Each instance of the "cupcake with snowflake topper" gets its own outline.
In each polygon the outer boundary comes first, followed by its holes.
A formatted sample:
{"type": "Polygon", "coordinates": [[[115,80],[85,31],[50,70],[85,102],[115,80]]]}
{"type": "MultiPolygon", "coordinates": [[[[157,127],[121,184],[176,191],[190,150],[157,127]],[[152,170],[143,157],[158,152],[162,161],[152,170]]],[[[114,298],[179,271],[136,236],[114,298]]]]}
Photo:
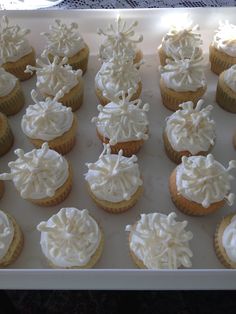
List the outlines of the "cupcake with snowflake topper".
{"type": "Polygon", "coordinates": [[[114,52],[118,54],[122,52],[123,55],[130,59],[135,63],[139,64],[143,57],[142,51],[136,47],[136,44],[141,42],[143,40],[143,36],[141,35],[136,38],[132,37],[136,34],[134,30],[138,24],[137,20],[130,25],[128,27],[126,21],[118,17],[115,25],[111,24],[108,26],[106,30],[98,29],[98,34],[106,36],[105,41],[100,45],[99,54],[100,59],[104,62],[109,61],[113,56],[114,52]]]}
{"type": "Polygon", "coordinates": [[[4,69],[23,81],[29,79],[35,72],[27,73],[24,72],[27,65],[35,65],[35,52],[29,43],[26,37],[30,32],[30,30],[21,28],[19,25],[10,25],[8,17],[3,16],[0,25],[0,64],[4,69]]]}
{"type": "Polygon", "coordinates": [[[195,106],[198,101],[204,94],[207,88],[207,84],[204,71],[207,66],[202,62],[204,57],[195,58],[195,51],[190,59],[181,58],[173,60],[167,59],[167,64],[164,66],[160,66],[160,88],[162,100],[163,104],[170,110],[175,111],[179,109],[179,104],[183,103],[187,101],[192,101],[195,106]]]}
{"type": "Polygon", "coordinates": [[[128,94],[128,90],[132,87],[133,93],[131,100],[138,99],[141,93],[142,87],[141,78],[138,70],[137,69],[137,65],[134,65],[130,59],[119,54],[114,54],[112,58],[108,62],[104,62],[100,69],[96,75],[95,80],[95,89],[96,95],[99,100],[101,105],[105,106],[110,102],[109,95],[114,95],[123,90],[127,96],[128,94]]]}
{"type": "Polygon", "coordinates": [[[94,117],[92,120],[96,125],[98,137],[104,143],[110,143],[111,153],[118,153],[122,149],[124,156],[131,156],[139,151],[145,140],[148,140],[148,126],[149,124],[146,112],[149,112],[149,104],[142,105],[142,101],[140,99],[132,101],[130,100],[133,94],[133,89],[128,89],[128,96],[126,96],[124,90],[114,96],[112,95],[108,96],[112,101],[105,106],[99,105],[97,106],[99,113],[98,117],[94,117]]]}
{"type": "Polygon", "coordinates": [[[214,35],[213,40],[209,48],[209,57],[211,65],[211,69],[214,73],[218,75],[232,66],[236,63],[236,25],[230,23],[227,20],[219,23],[219,26],[214,35]]]}
{"type": "Polygon", "coordinates": [[[35,90],[32,89],[31,96],[35,104],[27,107],[26,112],[23,116],[21,122],[21,126],[22,130],[30,140],[33,145],[37,148],[40,148],[45,141],[47,141],[50,148],[56,151],[61,154],[65,154],[69,152],[73,147],[75,143],[77,127],[77,120],[76,116],[72,112],[71,108],[63,106],[63,105],[57,101],[64,95],[60,90],[52,100],[49,96],[45,101],[38,101],[38,95],[35,90]]]}
{"type": "Polygon", "coordinates": [[[98,206],[111,213],[120,213],[126,211],[135,205],[142,194],[143,190],[143,182],[140,175],[139,167],[137,163],[137,157],[134,155],[130,158],[122,156],[124,155],[121,149],[118,154],[112,154],[109,144],[104,144],[104,149],[98,160],[94,163],[87,163],[88,171],[85,175],[85,179],[88,184],[88,190],[91,197],[98,206]]]}
{"type": "Polygon", "coordinates": [[[74,71],[71,66],[67,64],[68,58],[64,57],[62,60],[59,56],[55,56],[51,62],[46,51],[44,51],[42,55],[42,59],[37,59],[36,62],[38,67],[27,66],[26,71],[24,72],[31,73],[32,71],[36,71],[37,81],[36,86],[39,91],[45,98],[48,97],[54,98],[59,91],[62,91],[64,95],[58,101],[64,105],[72,108],[72,111],[76,111],[82,105],[83,99],[83,95],[84,85],[82,77],[82,70],[78,70],[74,71]]]}
{"type": "Polygon", "coordinates": [[[55,25],[49,25],[49,32],[40,33],[47,38],[47,44],[45,48],[49,54],[49,59],[52,61],[55,56],[64,57],[68,57],[67,63],[71,65],[74,70],[80,69],[85,73],[87,69],[89,54],[89,47],[84,41],[81,35],[78,31],[78,23],[71,23],[70,25],[64,24],[61,20],[57,19],[55,21],[55,25]]]}
{"type": "Polygon", "coordinates": [[[235,196],[231,191],[231,181],[234,177],[229,172],[234,168],[236,168],[236,161],[234,160],[230,161],[228,167],[226,168],[219,162],[214,159],[213,155],[209,154],[205,157],[201,156],[182,157],[182,163],[176,167],[176,169],[171,174],[169,182],[169,188],[172,200],[176,207],[185,214],[197,216],[203,216],[214,212],[222,207],[227,203],[232,206],[234,202],[235,196]]]}

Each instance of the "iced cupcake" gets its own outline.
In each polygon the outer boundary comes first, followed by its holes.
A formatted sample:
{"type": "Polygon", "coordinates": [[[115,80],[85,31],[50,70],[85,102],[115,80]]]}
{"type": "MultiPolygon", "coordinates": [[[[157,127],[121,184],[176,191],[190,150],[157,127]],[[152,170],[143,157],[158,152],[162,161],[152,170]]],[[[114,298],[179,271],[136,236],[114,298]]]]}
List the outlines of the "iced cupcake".
{"type": "Polygon", "coordinates": [[[163,104],[170,110],[175,111],[179,109],[179,104],[188,101],[192,101],[195,106],[198,101],[204,94],[207,88],[207,84],[204,72],[205,67],[202,62],[204,57],[195,58],[193,55],[191,59],[176,59],[173,61],[168,58],[166,66],[160,66],[160,72],[161,76],[160,81],[160,88],[162,100],[163,104]]]}
{"type": "Polygon", "coordinates": [[[103,232],[94,218],[90,216],[86,209],[80,210],[76,208],[68,207],[70,208],[63,208],[56,214],[51,217],[48,221],[40,223],[37,228],[41,233],[40,245],[43,253],[47,259],[52,268],[57,268],[71,269],[78,268],[92,268],[98,261],[102,253],[104,241],[103,232]]]}
{"type": "Polygon", "coordinates": [[[114,57],[107,62],[104,62],[101,68],[96,75],[95,80],[95,87],[96,95],[101,105],[105,106],[110,102],[109,95],[115,95],[121,91],[124,91],[127,96],[129,88],[132,88],[134,92],[131,99],[132,100],[138,99],[141,93],[142,87],[141,78],[139,72],[133,62],[123,56],[118,54],[113,56],[114,57]]]}
{"type": "Polygon", "coordinates": [[[148,140],[148,128],[149,124],[146,112],[150,109],[148,104],[142,105],[141,99],[132,101],[130,100],[133,93],[132,89],[129,89],[127,98],[124,91],[123,91],[115,97],[111,96],[112,102],[111,102],[105,106],[99,105],[98,108],[99,113],[98,117],[94,117],[92,120],[96,125],[98,137],[104,143],[110,143],[111,153],[118,153],[122,148],[123,156],[131,156],[139,151],[145,140],[148,140]],[[120,94],[122,98],[120,100],[120,94]]]}
{"type": "Polygon", "coordinates": [[[12,180],[17,190],[22,198],[28,200],[37,205],[42,206],[53,206],[59,204],[67,197],[71,190],[72,186],[72,170],[66,159],[59,154],[55,150],[50,150],[48,144],[44,143],[41,149],[34,149],[26,154],[21,148],[14,151],[18,158],[14,161],[10,162],[8,165],[12,172],[8,173],[0,174],[0,180],[12,180]]]}
{"type": "Polygon", "coordinates": [[[227,111],[232,113],[236,113],[236,65],[233,65],[233,66],[226,70],[222,72],[219,76],[216,93],[216,101],[220,107],[227,111]]]}
{"type": "Polygon", "coordinates": [[[236,161],[230,161],[227,169],[222,164],[215,160],[213,156],[210,153],[207,157],[201,156],[182,157],[182,162],[171,174],[169,182],[169,187],[172,200],[176,207],[185,214],[199,216],[206,215],[211,213],[224,206],[227,201],[229,206],[232,206],[234,201],[235,195],[231,191],[231,186],[230,182],[233,178],[229,173],[231,169],[236,168],[236,161]]]}
{"type": "Polygon", "coordinates": [[[193,236],[192,232],[186,231],[187,221],[180,222],[176,221],[176,214],[173,212],[168,215],[157,213],[141,214],[141,218],[133,225],[127,225],[125,230],[129,232],[129,246],[132,259],[139,268],[146,269],[176,269],[182,267],[186,267],[188,268],[192,266],[191,259],[193,255],[192,251],[190,250],[189,243],[193,236]]]}
{"type": "Polygon", "coordinates": [[[129,59],[133,60],[134,63],[138,63],[143,59],[143,54],[141,50],[137,48],[136,44],[141,42],[143,40],[143,36],[141,35],[134,39],[135,32],[135,28],[138,24],[137,20],[130,25],[128,27],[126,21],[118,17],[116,21],[115,25],[110,24],[108,28],[105,31],[100,28],[98,30],[98,34],[106,37],[105,41],[100,45],[99,54],[100,59],[104,62],[108,62],[113,56],[114,52],[117,54],[121,53],[129,59]]]}
{"type": "Polygon", "coordinates": [[[213,106],[210,105],[204,108],[202,106],[204,102],[203,100],[199,100],[195,108],[193,102],[186,102],[178,106],[181,108],[166,119],[166,126],[163,135],[164,146],[168,157],[177,164],[181,163],[182,156],[206,155],[210,152],[215,142],[216,135],[215,128],[215,121],[210,117],[213,106]]]}
{"type": "Polygon", "coordinates": [[[19,25],[13,25],[11,26],[7,17],[3,15],[0,25],[0,64],[6,71],[11,73],[18,78],[23,81],[28,79],[34,74],[33,72],[29,73],[24,72],[27,65],[35,65],[35,51],[30,45],[27,39],[26,40],[26,35],[30,33],[30,30],[21,28],[19,25]]]}
{"type": "Polygon", "coordinates": [[[67,64],[68,58],[64,57],[61,61],[59,56],[55,56],[52,62],[50,61],[48,56],[45,50],[42,55],[42,59],[37,59],[36,62],[39,67],[27,66],[26,73],[36,71],[37,79],[36,85],[38,90],[45,98],[48,97],[54,98],[59,91],[63,92],[64,96],[57,100],[64,105],[72,108],[72,111],[76,111],[82,105],[83,99],[83,94],[84,86],[82,77],[82,70],[78,70],[74,71],[71,66],[67,64]]]}
{"type": "Polygon", "coordinates": [[[5,154],[10,150],[12,146],[14,141],[14,137],[9,124],[8,120],[6,116],[0,112],[0,156],[4,155],[5,154]]]}
{"type": "Polygon", "coordinates": [[[231,24],[227,21],[223,22],[220,22],[219,26],[214,35],[213,40],[209,48],[209,57],[211,65],[211,69],[214,73],[218,75],[222,72],[226,70],[236,63],[236,25],[231,24]]]}
{"type": "Polygon", "coordinates": [[[134,154],[131,158],[123,157],[123,153],[121,149],[118,154],[111,154],[111,150],[109,146],[104,144],[104,149],[98,160],[94,163],[90,163],[86,164],[89,170],[85,175],[85,179],[88,184],[88,190],[91,197],[98,206],[111,213],[120,213],[125,211],[134,206],[142,194],[143,190],[141,177],[140,176],[139,167],[137,163],[136,164],[137,158],[134,154]]]}
{"type": "Polygon", "coordinates": [[[66,107],[57,101],[63,96],[63,92],[58,92],[54,98],[55,99],[48,98],[44,101],[38,101],[38,95],[34,89],[31,93],[32,99],[34,100],[35,104],[27,107],[25,115],[23,115],[21,122],[21,128],[25,135],[29,138],[31,142],[36,148],[40,148],[45,141],[47,141],[50,148],[56,151],[61,154],[65,154],[69,152],[73,147],[75,143],[77,127],[77,120],[76,116],[72,112],[70,107],[66,107]]]}
{"type": "Polygon", "coordinates": [[[16,221],[11,215],[0,210],[0,268],[5,267],[13,263],[17,259],[21,252],[23,248],[24,242],[24,237],[20,227],[17,223],[16,221]]]}
{"type": "Polygon", "coordinates": [[[84,41],[81,35],[78,31],[78,23],[72,23],[69,25],[63,23],[59,18],[54,21],[56,25],[49,25],[49,33],[40,33],[47,38],[47,44],[45,48],[49,54],[51,62],[55,56],[63,57],[67,57],[68,59],[67,63],[71,65],[74,70],[80,69],[85,73],[87,69],[89,54],[89,47],[84,41]]]}

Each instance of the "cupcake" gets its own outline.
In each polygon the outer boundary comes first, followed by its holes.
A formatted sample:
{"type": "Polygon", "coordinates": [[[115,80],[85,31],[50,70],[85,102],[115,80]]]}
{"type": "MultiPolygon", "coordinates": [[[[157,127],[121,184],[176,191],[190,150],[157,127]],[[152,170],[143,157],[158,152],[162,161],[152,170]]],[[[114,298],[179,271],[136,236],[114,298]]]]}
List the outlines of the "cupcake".
{"type": "Polygon", "coordinates": [[[233,65],[233,66],[226,70],[222,72],[219,76],[216,93],[216,101],[220,107],[227,111],[232,113],[236,113],[236,65],[233,65]]]}
{"type": "Polygon", "coordinates": [[[162,39],[161,45],[158,48],[158,52],[160,60],[160,63],[163,67],[166,63],[166,59],[170,59],[174,60],[174,58],[179,57],[180,59],[180,51],[181,51],[184,59],[188,59],[191,58],[192,54],[195,53],[195,58],[201,57],[203,52],[201,47],[202,43],[201,35],[199,32],[199,25],[193,25],[192,21],[187,21],[189,22],[177,25],[172,25],[170,29],[167,33],[162,39]]]}
{"type": "Polygon", "coordinates": [[[97,262],[102,254],[104,239],[103,233],[95,219],[91,217],[86,209],[80,210],[76,208],[62,208],[58,213],[50,217],[48,221],[40,223],[37,228],[41,233],[40,245],[43,253],[51,266],[51,267],[56,268],[72,269],[77,268],[92,268],[97,262]]]}
{"type": "Polygon", "coordinates": [[[13,115],[19,112],[24,105],[25,101],[23,92],[19,82],[17,78],[13,75],[7,72],[2,68],[0,66],[0,112],[1,112],[8,116],[13,115]]]}
{"type": "Polygon", "coordinates": [[[11,73],[18,78],[23,81],[28,79],[34,74],[33,72],[29,73],[24,72],[27,65],[35,66],[35,51],[30,45],[27,39],[26,40],[26,35],[30,33],[30,30],[21,28],[19,25],[13,25],[11,26],[7,17],[3,15],[1,23],[0,21],[0,64],[6,71],[11,73]]]}
{"type": "Polygon", "coordinates": [[[167,58],[167,64],[164,66],[160,66],[160,71],[161,75],[160,82],[160,88],[162,100],[163,104],[170,110],[175,111],[179,109],[179,104],[188,101],[192,101],[195,106],[198,101],[202,97],[206,90],[207,86],[204,70],[205,67],[202,62],[203,57],[195,58],[193,55],[191,59],[176,59],[173,61],[167,58]]]}
{"type": "Polygon", "coordinates": [[[234,194],[230,192],[231,190],[231,186],[230,182],[233,178],[229,173],[231,169],[236,168],[236,161],[230,161],[227,169],[222,164],[215,160],[213,156],[210,154],[205,157],[201,156],[182,157],[182,163],[176,167],[176,169],[171,174],[169,182],[169,188],[172,200],[176,207],[185,214],[197,216],[201,216],[209,214],[224,206],[226,202],[232,207],[234,200],[234,194]]]}
{"type": "Polygon", "coordinates": [[[84,75],[87,69],[89,54],[89,47],[84,41],[81,35],[78,31],[78,23],[72,23],[69,25],[64,24],[60,19],[55,19],[55,25],[49,25],[49,33],[40,33],[47,38],[47,42],[46,49],[49,54],[49,57],[52,61],[55,56],[63,57],[67,57],[68,59],[67,63],[73,68],[73,70],[81,69],[84,75]]]}
{"type": "Polygon", "coordinates": [[[118,154],[112,154],[109,145],[104,144],[104,149],[98,160],[94,163],[87,163],[88,171],[85,175],[85,179],[88,184],[88,190],[91,197],[98,206],[111,213],[120,213],[125,211],[134,206],[140,197],[143,191],[142,182],[140,175],[138,164],[136,162],[138,158],[134,155],[129,158],[122,156],[123,153],[121,149],[118,154]]]}
{"type": "Polygon", "coordinates": [[[226,268],[230,268],[235,269],[236,267],[236,216],[235,214],[231,214],[225,217],[224,217],[217,227],[217,229],[215,233],[214,241],[215,251],[217,256],[220,261],[226,268]]]}
{"type": "Polygon", "coordinates": [[[97,107],[99,112],[98,117],[94,117],[92,120],[96,125],[98,137],[104,143],[110,143],[111,153],[118,153],[122,148],[123,156],[129,157],[138,152],[143,144],[148,138],[148,128],[149,122],[146,113],[149,109],[149,105],[147,104],[142,105],[141,99],[130,101],[133,93],[132,89],[130,89],[126,98],[124,90],[114,98],[111,95],[112,102],[111,102],[105,106],[100,105],[97,107]],[[120,100],[120,94],[122,98],[120,100]]]}
{"type": "Polygon", "coordinates": [[[203,155],[204,156],[210,152],[215,142],[216,135],[215,128],[215,121],[210,117],[213,106],[210,105],[204,108],[202,106],[204,102],[203,100],[199,100],[195,108],[193,102],[186,102],[180,105],[178,110],[166,119],[166,126],[163,135],[164,146],[168,157],[174,162],[178,164],[180,163],[183,156],[203,155]]]}
{"type": "Polygon", "coordinates": [[[5,190],[3,181],[0,181],[0,199],[3,197],[4,191],[5,190]]]}
{"type": "Polygon", "coordinates": [[[12,180],[17,190],[22,198],[32,202],[33,203],[40,206],[53,206],[59,204],[67,197],[71,190],[72,186],[72,170],[66,159],[59,154],[55,150],[50,150],[48,144],[44,143],[41,149],[34,149],[26,154],[21,148],[14,151],[19,158],[11,162],[8,165],[12,172],[8,173],[0,174],[0,180],[12,180]]]}
{"type": "Polygon", "coordinates": [[[6,116],[0,112],[0,156],[4,155],[5,154],[10,150],[12,146],[14,141],[14,137],[9,124],[8,120],[6,116]]]}
{"type": "Polygon", "coordinates": [[[26,112],[21,121],[21,128],[25,135],[29,138],[31,142],[36,148],[40,148],[45,141],[47,141],[50,148],[56,151],[61,154],[65,154],[69,152],[73,147],[75,143],[77,127],[77,120],[76,116],[72,112],[71,108],[63,106],[63,105],[57,101],[63,96],[63,92],[58,92],[54,98],[55,99],[48,98],[44,101],[38,101],[38,96],[35,90],[32,90],[31,94],[33,101],[34,99],[35,104],[27,107],[26,112]]]}
{"type": "Polygon", "coordinates": [[[231,24],[227,21],[223,22],[220,22],[219,26],[214,35],[213,40],[209,48],[209,57],[211,65],[211,69],[214,73],[218,75],[222,72],[226,70],[236,63],[236,25],[231,24]]]}
{"type": "Polygon", "coordinates": [[[193,236],[192,232],[186,231],[187,221],[179,222],[174,219],[178,216],[173,212],[168,215],[157,213],[142,214],[139,220],[133,225],[127,225],[125,230],[129,232],[129,246],[131,258],[138,267],[144,269],[176,269],[182,267],[186,267],[188,268],[192,266],[191,259],[193,254],[189,247],[189,242],[193,236]]]}
{"type": "Polygon", "coordinates": [[[17,223],[15,219],[9,214],[5,213],[1,210],[0,211],[0,268],[5,267],[11,264],[17,259],[21,252],[23,248],[24,242],[24,237],[20,227],[17,223]]]}
{"type": "Polygon", "coordinates": [[[120,54],[112,56],[114,57],[107,62],[104,62],[102,66],[96,75],[95,80],[95,89],[96,95],[101,105],[106,106],[110,101],[107,95],[115,95],[121,91],[124,91],[128,96],[128,91],[131,87],[133,89],[134,93],[131,98],[131,100],[138,99],[141,93],[142,87],[141,78],[139,72],[136,67],[130,59],[126,58],[120,54]]]}
{"type": "Polygon", "coordinates": [[[74,71],[71,66],[67,64],[68,57],[64,57],[62,60],[56,55],[51,63],[45,50],[42,55],[42,59],[37,59],[36,62],[39,67],[27,66],[26,73],[31,72],[35,70],[37,77],[37,81],[36,85],[39,91],[45,98],[48,97],[54,98],[59,91],[63,92],[64,96],[57,100],[64,105],[72,108],[72,111],[76,111],[82,105],[83,99],[83,92],[84,86],[82,77],[82,70],[78,70],[74,71]]]}
{"type": "Polygon", "coordinates": [[[135,64],[140,62],[143,58],[143,54],[141,50],[137,48],[136,44],[142,42],[143,36],[141,35],[134,39],[135,32],[135,28],[138,24],[137,20],[131,24],[132,25],[127,26],[126,21],[118,17],[116,21],[115,25],[110,25],[106,30],[98,29],[98,34],[106,37],[105,41],[100,45],[99,54],[100,59],[104,62],[108,62],[113,56],[114,52],[118,54],[122,52],[127,58],[132,59],[135,64]]]}

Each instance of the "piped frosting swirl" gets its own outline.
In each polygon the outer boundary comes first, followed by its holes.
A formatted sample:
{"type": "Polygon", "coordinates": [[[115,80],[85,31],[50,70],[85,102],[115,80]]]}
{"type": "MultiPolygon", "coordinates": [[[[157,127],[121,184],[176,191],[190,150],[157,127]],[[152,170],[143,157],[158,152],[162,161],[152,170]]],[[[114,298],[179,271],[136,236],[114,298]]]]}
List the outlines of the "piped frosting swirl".
{"type": "Polygon", "coordinates": [[[13,89],[15,88],[17,80],[17,78],[13,75],[12,74],[5,71],[3,67],[2,69],[0,66],[0,97],[3,97],[10,94],[13,89]]]}
{"type": "Polygon", "coordinates": [[[0,210],[0,261],[6,255],[12,242],[14,235],[14,228],[12,223],[4,212],[0,210]]]}
{"type": "Polygon", "coordinates": [[[219,23],[219,26],[215,33],[214,37],[213,38],[213,43],[212,43],[215,48],[223,52],[232,57],[236,57],[236,25],[232,24],[230,24],[228,20],[219,23]]]}
{"type": "Polygon", "coordinates": [[[223,73],[223,79],[226,84],[232,91],[236,93],[236,65],[234,65],[232,66],[223,73]]]}
{"type": "Polygon", "coordinates": [[[225,229],[222,236],[222,244],[229,259],[234,263],[236,263],[236,215],[234,215],[231,219],[231,220],[229,224],[225,229]]]}

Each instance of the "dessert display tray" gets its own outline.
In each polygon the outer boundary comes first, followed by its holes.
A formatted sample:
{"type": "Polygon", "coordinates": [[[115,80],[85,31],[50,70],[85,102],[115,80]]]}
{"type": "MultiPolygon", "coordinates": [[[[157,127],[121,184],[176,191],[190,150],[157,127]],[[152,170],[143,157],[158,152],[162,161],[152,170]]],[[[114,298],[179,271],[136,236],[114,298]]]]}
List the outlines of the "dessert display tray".
{"type": "MultiPolygon", "coordinates": [[[[0,17],[7,13],[12,22],[31,29],[29,39],[39,56],[43,50],[45,38],[39,34],[46,31],[55,18],[70,22],[78,22],[80,31],[90,48],[90,56],[88,70],[84,77],[85,83],[85,94],[83,106],[76,112],[79,122],[76,146],[66,157],[71,163],[73,168],[73,188],[71,194],[63,203],[51,208],[38,207],[20,198],[11,182],[5,182],[6,191],[0,203],[0,208],[15,216],[25,235],[24,249],[17,261],[8,268],[0,270],[0,288],[5,289],[165,289],[236,289],[236,270],[225,270],[216,258],[213,246],[213,237],[216,226],[223,216],[235,211],[236,203],[233,207],[226,206],[214,214],[204,217],[189,217],[179,212],[171,202],[168,187],[169,175],[176,165],[169,160],[164,151],[162,140],[162,133],[166,117],[172,113],[162,105],[159,88],[158,58],[156,52],[162,37],[167,31],[171,23],[182,19],[187,12],[195,24],[199,24],[207,60],[208,54],[208,47],[219,21],[227,19],[234,23],[236,8],[200,8],[196,9],[156,9],[122,10],[24,11],[0,11],[0,17]],[[143,86],[142,100],[149,103],[150,138],[144,145],[138,155],[138,160],[144,183],[144,194],[136,206],[125,213],[117,215],[107,213],[96,207],[86,191],[84,173],[88,170],[84,163],[96,161],[102,150],[102,145],[96,135],[95,126],[90,119],[98,114],[96,107],[98,103],[94,91],[94,78],[101,64],[97,57],[98,49],[102,39],[96,32],[98,27],[104,28],[119,15],[129,21],[138,20],[137,34],[144,34],[144,39],[140,46],[144,54],[145,63],[140,69],[143,86]],[[94,270],[62,270],[50,269],[40,249],[40,233],[35,229],[38,223],[46,220],[61,208],[74,206],[80,209],[87,208],[103,228],[105,236],[105,245],[102,257],[94,270]],[[124,226],[134,223],[139,217],[140,213],[147,213],[156,211],[167,214],[174,210],[177,214],[177,220],[189,220],[187,229],[193,231],[194,237],[190,244],[193,252],[192,269],[164,270],[142,270],[136,269],[129,255],[127,233],[124,226]]],[[[217,142],[212,152],[217,160],[227,165],[229,160],[236,159],[236,153],[232,144],[232,137],[236,128],[235,123],[236,115],[224,111],[214,102],[217,78],[208,68],[206,72],[208,88],[204,97],[206,104],[214,104],[213,116],[216,122],[217,132],[217,142]]],[[[22,147],[26,152],[34,148],[20,129],[20,121],[27,105],[31,104],[30,90],[35,87],[35,77],[22,83],[26,99],[26,106],[21,112],[9,119],[15,138],[14,146],[11,151],[0,159],[0,173],[8,171],[8,162],[15,159],[14,150],[22,147]]],[[[232,190],[236,193],[236,180],[233,181],[232,190]]]]}

